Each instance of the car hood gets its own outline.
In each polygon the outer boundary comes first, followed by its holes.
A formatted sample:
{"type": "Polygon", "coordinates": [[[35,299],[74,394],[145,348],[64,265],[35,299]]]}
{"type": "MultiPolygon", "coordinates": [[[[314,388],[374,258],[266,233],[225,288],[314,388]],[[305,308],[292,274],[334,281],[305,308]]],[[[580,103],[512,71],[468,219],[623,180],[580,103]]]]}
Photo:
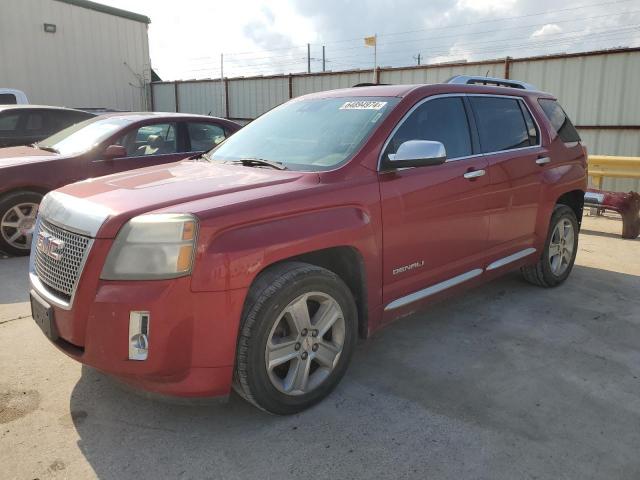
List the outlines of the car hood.
{"type": "Polygon", "coordinates": [[[10,167],[32,163],[52,160],[60,158],[60,155],[50,152],[27,146],[19,146],[15,147],[0,148],[0,168],[6,167],[10,167]]]}
{"type": "MultiPolygon", "coordinates": [[[[98,236],[102,238],[112,238],[124,222],[137,215],[206,198],[212,199],[212,205],[239,200],[239,195],[242,199],[261,198],[269,195],[269,190],[279,185],[309,179],[314,183],[318,183],[318,176],[314,174],[223,164],[216,164],[199,161],[188,160],[177,163],[140,169],[118,174],[87,180],[66,186],[53,193],[74,197],[78,200],[83,209],[101,211],[109,219],[100,230],[98,236]]],[[[176,212],[181,212],[180,207],[176,207],[176,212]]]]}

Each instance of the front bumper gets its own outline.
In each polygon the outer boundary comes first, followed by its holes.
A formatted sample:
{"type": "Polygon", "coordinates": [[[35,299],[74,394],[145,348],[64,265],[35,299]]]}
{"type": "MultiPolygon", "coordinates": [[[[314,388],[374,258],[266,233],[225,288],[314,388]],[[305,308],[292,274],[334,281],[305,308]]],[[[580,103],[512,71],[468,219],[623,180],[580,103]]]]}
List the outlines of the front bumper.
{"type": "Polygon", "coordinates": [[[94,294],[88,297],[86,289],[77,296],[71,309],[53,305],[53,322],[59,338],[53,342],[63,352],[78,361],[114,376],[132,386],[163,394],[190,397],[225,396],[230,392],[238,331],[246,290],[242,289],[220,292],[191,292],[189,276],[173,280],[161,281],[130,281],[124,282],[96,281],[94,294]],[[148,358],[142,361],[129,360],[129,317],[131,311],[150,311],[149,347],[148,358]]]}

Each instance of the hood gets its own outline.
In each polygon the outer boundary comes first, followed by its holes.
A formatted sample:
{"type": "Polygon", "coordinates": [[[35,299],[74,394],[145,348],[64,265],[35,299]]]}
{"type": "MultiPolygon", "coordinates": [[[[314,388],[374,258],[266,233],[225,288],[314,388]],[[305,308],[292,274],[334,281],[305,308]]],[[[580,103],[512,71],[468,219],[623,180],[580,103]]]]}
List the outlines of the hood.
{"type": "Polygon", "coordinates": [[[60,155],[50,152],[27,146],[19,146],[13,147],[0,148],[0,168],[27,164],[52,160],[60,158],[60,155]]]}
{"type": "Polygon", "coordinates": [[[270,195],[265,189],[311,177],[314,184],[318,182],[318,177],[307,173],[230,165],[187,160],[177,163],[161,166],[156,166],[83,181],[64,187],[56,192],[79,199],[84,207],[90,209],[94,206],[103,212],[110,218],[99,232],[100,237],[109,238],[115,235],[122,224],[134,216],[168,207],[206,198],[212,198],[212,205],[225,201],[222,197],[246,191],[249,197],[264,197],[270,195]]]}

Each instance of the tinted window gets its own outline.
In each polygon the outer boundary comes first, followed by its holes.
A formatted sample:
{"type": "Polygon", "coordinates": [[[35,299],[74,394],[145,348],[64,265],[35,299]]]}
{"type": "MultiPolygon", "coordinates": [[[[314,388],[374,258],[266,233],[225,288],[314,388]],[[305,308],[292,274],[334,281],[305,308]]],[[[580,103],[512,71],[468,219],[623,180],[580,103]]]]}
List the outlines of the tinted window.
{"type": "Polygon", "coordinates": [[[539,103],[554,129],[555,129],[562,141],[566,143],[577,142],[581,140],[579,135],[569,118],[557,101],[548,99],[539,99],[539,103]]]}
{"type": "Polygon", "coordinates": [[[16,104],[17,102],[16,96],[12,94],[8,94],[4,93],[6,94],[0,94],[0,104],[8,105],[9,104],[16,104]]]}
{"type": "Polygon", "coordinates": [[[44,115],[42,112],[29,112],[26,116],[26,122],[24,127],[25,133],[33,133],[38,132],[43,130],[45,122],[44,115]]]}
{"type": "Polygon", "coordinates": [[[416,108],[398,129],[389,143],[385,152],[385,158],[390,154],[395,153],[401,144],[410,140],[424,140],[439,141],[444,145],[449,159],[472,155],[471,139],[467,116],[462,99],[455,97],[433,99],[425,102],[416,108]]]}
{"type": "Polygon", "coordinates": [[[175,153],[177,152],[176,127],[172,122],[168,124],[156,124],[143,126],[128,133],[118,139],[117,144],[122,145],[126,147],[128,156],[138,156],[161,155],[175,153]]]}
{"type": "Polygon", "coordinates": [[[225,139],[225,131],[220,126],[206,123],[187,123],[188,131],[191,144],[190,150],[195,152],[200,151],[207,151],[218,145],[220,143],[225,139]]]}
{"type": "Polygon", "coordinates": [[[16,129],[20,117],[18,113],[7,113],[3,114],[0,114],[0,131],[13,131],[16,129]]]}
{"type": "Polygon", "coordinates": [[[533,146],[534,145],[538,145],[539,135],[537,128],[528,108],[524,104],[523,102],[520,102],[520,106],[525,120],[529,137],[529,144],[533,146]]]}
{"type": "Polygon", "coordinates": [[[495,152],[530,146],[529,139],[529,134],[518,100],[510,98],[482,97],[473,97],[469,97],[472,104],[476,118],[481,146],[483,153],[495,152]]]}

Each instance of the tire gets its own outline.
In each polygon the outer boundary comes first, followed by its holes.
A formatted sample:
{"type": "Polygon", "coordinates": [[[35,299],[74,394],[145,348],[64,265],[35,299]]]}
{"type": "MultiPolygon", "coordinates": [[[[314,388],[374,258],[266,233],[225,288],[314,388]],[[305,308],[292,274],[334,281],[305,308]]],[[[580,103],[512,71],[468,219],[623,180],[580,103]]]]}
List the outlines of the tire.
{"type": "Polygon", "coordinates": [[[572,270],[577,252],[579,227],[576,216],[572,209],[565,205],[556,205],[550,220],[549,229],[542,254],[536,264],[522,267],[521,271],[526,281],[535,285],[547,288],[558,286],[566,280],[572,270]],[[563,242],[558,242],[561,237],[565,238],[563,242]],[[560,227],[564,232],[565,237],[560,231],[560,227]],[[566,233],[570,231],[571,235],[566,233]]]}
{"type": "Polygon", "coordinates": [[[12,193],[0,198],[0,250],[8,254],[16,256],[24,256],[30,254],[31,241],[37,210],[42,199],[42,195],[34,192],[26,191],[20,191],[12,193]]]}
{"type": "Polygon", "coordinates": [[[238,394],[259,408],[273,414],[284,415],[293,414],[308,408],[326,397],[340,381],[346,371],[354,350],[357,338],[357,310],[351,291],[338,276],[329,270],[301,262],[288,262],[269,269],[260,275],[251,287],[246,300],[238,340],[234,378],[234,388],[238,394]],[[267,358],[275,366],[269,367],[267,358]],[[305,320],[304,310],[310,315],[305,320]],[[280,363],[283,358],[289,359],[280,363]]]}

